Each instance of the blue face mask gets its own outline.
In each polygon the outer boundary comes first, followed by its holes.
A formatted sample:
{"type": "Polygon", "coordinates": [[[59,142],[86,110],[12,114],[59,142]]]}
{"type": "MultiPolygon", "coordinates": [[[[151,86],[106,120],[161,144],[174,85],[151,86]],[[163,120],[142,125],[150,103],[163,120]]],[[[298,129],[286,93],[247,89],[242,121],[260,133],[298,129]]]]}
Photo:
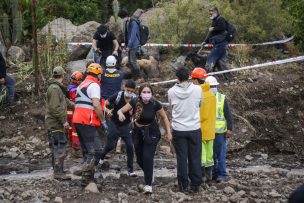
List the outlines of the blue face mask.
{"type": "Polygon", "coordinates": [[[216,87],[215,86],[214,88],[210,88],[210,89],[215,95],[218,91],[216,87]]]}

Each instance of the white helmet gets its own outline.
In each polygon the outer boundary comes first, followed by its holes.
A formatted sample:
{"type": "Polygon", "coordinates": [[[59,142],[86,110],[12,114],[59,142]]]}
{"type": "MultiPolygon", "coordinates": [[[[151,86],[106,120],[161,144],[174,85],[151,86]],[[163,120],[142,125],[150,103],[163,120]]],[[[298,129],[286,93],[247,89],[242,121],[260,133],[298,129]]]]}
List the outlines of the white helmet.
{"type": "Polygon", "coordinates": [[[215,86],[219,85],[219,84],[216,78],[212,76],[208,76],[205,81],[205,82],[209,82],[210,86],[215,86]]]}
{"type": "Polygon", "coordinates": [[[112,67],[116,66],[116,62],[117,62],[116,58],[112,55],[111,55],[107,57],[106,62],[106,66],[108,67],[112,67]]]}

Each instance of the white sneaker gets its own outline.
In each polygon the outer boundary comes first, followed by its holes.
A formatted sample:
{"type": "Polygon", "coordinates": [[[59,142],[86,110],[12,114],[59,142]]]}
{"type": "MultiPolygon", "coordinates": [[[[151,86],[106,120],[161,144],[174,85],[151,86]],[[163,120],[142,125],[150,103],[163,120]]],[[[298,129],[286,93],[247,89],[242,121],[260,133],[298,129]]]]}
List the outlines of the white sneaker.
{"type": "Polygon", "coordinates": [[[134,172],[128,172],[128,176],[131,177],[137,177],[136,173],[134,172]]]}
{"type": "Polygon", "coordinates": [[[144,194],[151,194],[152,192],[152,186],[146,185],[145,185],[143,189],[144,194]]]}
{"type": "Polygon", "coordinates": [[[105,160],[100,159],[99,163],[97,164],[102,165],[103,165],[104,161],[105,160]]]}

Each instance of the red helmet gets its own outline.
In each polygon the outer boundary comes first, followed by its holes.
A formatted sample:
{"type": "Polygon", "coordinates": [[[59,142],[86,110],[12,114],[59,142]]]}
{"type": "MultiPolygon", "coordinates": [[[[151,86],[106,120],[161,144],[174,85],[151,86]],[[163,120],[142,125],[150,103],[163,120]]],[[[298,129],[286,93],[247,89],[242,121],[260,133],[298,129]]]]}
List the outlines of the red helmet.
{"type": "Polygon", "coordinates": [[[196,67],[196,69],[195,67],[191,74],[191,77],[197,79],[203,79],[207,78],[207,72],[205,71],[206,70],[200,67],[196,67]]]}
{"type": "Polygon", "coordinates": [[[81,81],[83,78],[83,74],[81,72],[77,71],[76,71],[72,73],[71,78],[72,80],[81,81]]]}

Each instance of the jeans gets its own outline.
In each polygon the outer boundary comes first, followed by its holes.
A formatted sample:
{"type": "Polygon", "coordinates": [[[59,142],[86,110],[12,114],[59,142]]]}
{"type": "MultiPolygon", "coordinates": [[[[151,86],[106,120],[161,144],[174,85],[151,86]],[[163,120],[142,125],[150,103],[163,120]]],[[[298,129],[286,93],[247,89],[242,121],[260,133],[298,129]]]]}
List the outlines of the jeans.
{"type": "MultiPolygon", "coordinates": [[[[5,84],[7,88],[8,92],[8,94],[7,101],[10,102],[14,102],[15,98],[15,80],[11,77],[8,75],[6,75],[5,80],[5,84]]],[[[1,84],[0,87],[1,89],[1,84]]]]}
{"type": "Polygon", "coordinates": [[[145,184],[148,185],[152,185],[153,174],[154,164],[154,157],[157,145],[160,139],[160,131],[157,123],[153,122],[148,128],[149,132],[148,133],[150,138],[149,142],[146,138],[147,134],[144,135],[144,129],[142,128],[135,127],[133,131],[133,135],[135,140],[134,144],[137,161],[138,164],[143,171],[144,173],[145,184]]]}
{"type": "Polygon", "coordinates": [[[177,175],[178,183],[184,190],[189,186],[188,174],[191,181],[191,186],[195,187],[200,185],[202,181],[201,165],[202,147],[201,133],[201,129],[191,131],[179,131],[173,130],[173,144],[176,152],[177,162],[177,175]]]}
{"type": "Polygon", "coordinates": [[[119,137],[122,137],[126,145],[127,159],[127,164],[128,170],[129,172],[133,172],[133,161],[134,157],[133,146],[131,131],[129,124],[128,124],[121,126],[115,124],[111,118],[108,122],[109,132],[106,143],[105,147],[102,152],[101,157],[102,161],[108,153],[112,150],[114,149],[115,145],[117,142],[119,137]]]}
{"type": "MultiPolygon", "coordinates": [[[[213,48],[208,56],[206,63],[206,70],[209,72],[213,72],[215,71],[214,68],[216,66],[218,67],[219,71],[227,70],[229,69],[227,65],[227,45],[228,45],[227,41],[223,41],[225,42],[220,42],[222,43],[215,44],[213,48]]],[[[227,74],[224,74],[225,79],[229,79],[231,76],[231,74],[229,73],[225,73],[227,74]]]]}
{"type": "Polygon", "coordinates": [[[129,49],[128,57],[131,70],[132,70],[132,74],[136,77],[139,76],[140,70],[139,66],[137,62],[137,53],[139,49],[140,48],[131,48],[133,49],[129,49]]]}
{"type": "Polygon", "coordinates": [[[226,138],[224,134],[217,134],[215,135],[214,146],[214,164],[213,173],[214,179],[220,178],[218,179],[224,179],[227,177],[226,168],[226,138]]]}
{"type": "Polygon", "coordinates": [[[80,124],[74,124],[77,132],[81,148],[83,152],[84,160],[90,162],[94,162],[96,166],[97,165],[101,157],[102,146],[100,137],[99,136],[97,129],[95,126],[84,125],[80,124]]]}
{"type": "Polygon", "coordinates": [[[102,53],[101,54],[93,50],[94,62],[99,64],[103,66],[104,68],[106,65],[106,60],[108,56],[112,55],[112,50],[108,50],[102,51],[102,53]]]}

